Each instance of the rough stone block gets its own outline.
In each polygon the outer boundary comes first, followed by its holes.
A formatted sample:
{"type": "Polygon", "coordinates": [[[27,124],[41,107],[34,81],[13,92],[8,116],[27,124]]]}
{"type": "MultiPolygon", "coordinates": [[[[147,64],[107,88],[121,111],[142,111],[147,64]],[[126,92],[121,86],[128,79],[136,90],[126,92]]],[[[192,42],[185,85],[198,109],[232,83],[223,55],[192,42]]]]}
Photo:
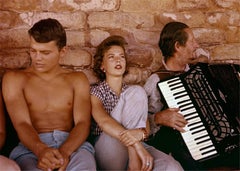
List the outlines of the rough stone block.
{"type": "Polygon", "coordinates": [[[90,66],[92,62],[91,58],[91,54],[84,50],[78,49],[68,49],[68,51],[66,55],[60,59],[59,63],[62,65],[76,66],[77,67],[82,66],[80,67],[90,66]]]}

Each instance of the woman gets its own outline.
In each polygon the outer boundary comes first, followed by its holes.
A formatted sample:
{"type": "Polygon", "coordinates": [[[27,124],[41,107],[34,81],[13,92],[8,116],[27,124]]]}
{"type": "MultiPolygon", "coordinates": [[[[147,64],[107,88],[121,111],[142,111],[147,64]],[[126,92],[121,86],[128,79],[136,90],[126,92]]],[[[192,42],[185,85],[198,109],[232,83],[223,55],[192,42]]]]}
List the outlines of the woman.
{"type": "Polygon", "coordinates": [[[92,134],[96,136],[95,140],[96,160],[100,170],[147,170],[182,170],[181,166],[171,157],[142,142],[147,136],[148,129],[147,129],[147,97],[143,88],[137,85],[128,85],[124,83],[123,78],[126,71],[126,56],[125,49],[126,41],[120,36],[111,36],[106,39],[98,46],[94,59],[94,71],[99,79],[100,82],[92,86],[91,89],[92,114],[96,124],[93,125],[92,134]]]}

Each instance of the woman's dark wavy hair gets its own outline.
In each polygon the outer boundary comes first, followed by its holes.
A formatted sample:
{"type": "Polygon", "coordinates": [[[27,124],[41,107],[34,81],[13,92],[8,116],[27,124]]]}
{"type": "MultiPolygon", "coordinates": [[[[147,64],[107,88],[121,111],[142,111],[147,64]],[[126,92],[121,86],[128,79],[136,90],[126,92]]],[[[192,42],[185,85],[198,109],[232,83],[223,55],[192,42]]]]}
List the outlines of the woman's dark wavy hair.
{"type": "MultiPolygon", "coordinates": [[[[114,36],[111,36],[102,41],[98,46],[96,50],[96,52],[94,56],[94,63],[93,70],[100,81],[102,81],[106,79],[106,75],[105,74],[102,70],[101,67],[103,60],[104,55],[106,51],[107,51],[113,46],[119,46],[123,48],[125,55],[126,58],[125,46],[127,43],[123,37],[116,35],[112,35],[114,36]]],[[[126,70],[124,74],[128,73],[127,72],[127,67],[126,70]]]]}
{"type": "Polygon", "coordinates": [[[185,46],[186,42],[188,38],[188,34],[185,31],[186,28],[189,28],[189,26],[183,23],[179,22],[170,22],[165,25],[160,35],[159,46],[160,50],[161,50],[164,57],[165,57],[165,61],[175,53],[175,44],[177,41],[180,45],[185,46]]]}
{"type": "Polygon", "coordinates": [[[33,26],[28,32],[29,35],[34,38],[35,41],[41,43],[47,43],[51,41],[56,41],[56,44],[59,50],[61,50],[65,45],[66,47],[66,33],[63,27],[59,22],[58,20],[49,18],[48,19],[44,19],[39,21],[33,25],[33,26]]]}

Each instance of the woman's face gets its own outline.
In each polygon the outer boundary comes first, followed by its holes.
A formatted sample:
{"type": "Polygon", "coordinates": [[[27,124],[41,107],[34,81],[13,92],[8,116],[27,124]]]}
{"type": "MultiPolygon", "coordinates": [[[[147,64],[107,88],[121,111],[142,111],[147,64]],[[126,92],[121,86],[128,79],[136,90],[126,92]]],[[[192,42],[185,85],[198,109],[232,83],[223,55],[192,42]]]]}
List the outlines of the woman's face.
{"type": "Polygon", "coordinates": [[[113,45],[115,46],[111,46],[110,49],[105,52],[104,55],[102,64],[101,68],[105,73],[107,78],[108,77],[110,76],[115,77],[122,77],[125,72],[126,68],[126,58],[124,50],[121,46],[113,45]]]}

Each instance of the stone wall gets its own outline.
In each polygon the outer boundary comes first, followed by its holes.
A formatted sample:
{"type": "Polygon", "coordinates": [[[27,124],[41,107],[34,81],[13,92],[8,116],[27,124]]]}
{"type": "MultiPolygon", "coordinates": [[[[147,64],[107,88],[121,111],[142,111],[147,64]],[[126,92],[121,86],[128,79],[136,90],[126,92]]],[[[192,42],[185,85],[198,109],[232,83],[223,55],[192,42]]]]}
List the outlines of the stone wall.
{"type": "Polygon", "coordinates": [[[124,36],[129,44],[127,48],[128,56],[130,67],[129,73],[126,77],[126,81],[132,83],[143,83],[151,72],[155,71],[161,66],[161,53],[157,46],[160,32],[164,25],[170,21],[179,21],[184,22],[193,28],[194,34],[197,40],[201,46],[209,51],[211,56],[211,62],[240,63],[240,0],[0,0],[0,65],[1,71],[8,69],[18,69],[27,67],[30,62],[28,51],[29,38],[26,31],[36,22],[41,19],[50,17],[58,19],[64,26],[67,32],[69,51],[67,55],[59,61],[62,66],[71,70],[80,71],[84,71],[92,84],[96,79],[92,71],[92,58],[96,47],[102,40],[110,35],[116,34],[124,36]]]}

